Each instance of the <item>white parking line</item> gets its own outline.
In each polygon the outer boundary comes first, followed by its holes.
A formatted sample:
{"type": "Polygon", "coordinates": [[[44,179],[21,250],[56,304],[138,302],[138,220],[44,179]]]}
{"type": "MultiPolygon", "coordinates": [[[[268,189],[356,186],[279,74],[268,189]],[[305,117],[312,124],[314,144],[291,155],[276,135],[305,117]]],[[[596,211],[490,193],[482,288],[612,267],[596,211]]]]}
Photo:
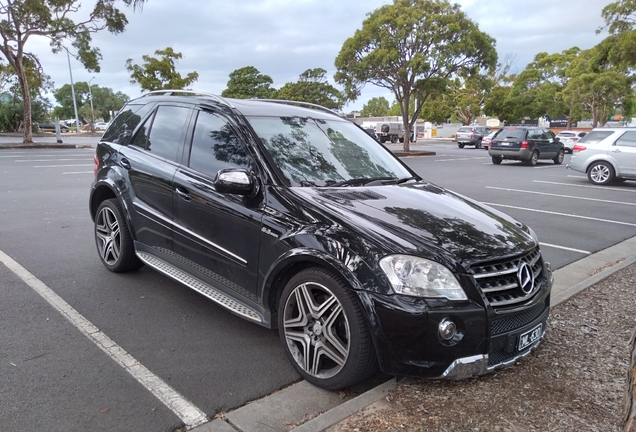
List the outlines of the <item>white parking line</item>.
{"type": "Polygon", "coordinates": [[[557,168],[565,168],[564,166],[560,165],[550,165],[546,166],[535,166],[534,169],[540,169],[557,168]]]}
{"type": "Polygon", "coordinates": [[[46,285],[14,260],[0,250],[0,260],[3,264],[37,293],[94,343],[131,375],[142,385],[177,415],[186,424],[187,430],[207,422],[207,418],[205,414],[188,401],[184,397],[135,359],[78,312],[46,285]]]}
{"type": "Polygon", "coordinates": [[[563,198],[567,198],[581,200],[600,202],[615,204],[625,205],[636,206],[636,203],[632,203],[616,201],[591,198],[558,194],[540,192],[515,189],[496,187],[487,186],[484,188],[490,189],[501,190],[515,192],[532,194],[550,196],[563,198]]]}
{"type": "Polygon", "coordinates": [[[549,214],[574,218],[596,221],[622,225],[632,226],[636,227],[636,223],[631,223],[611,220],[582,216],[562,213],[542,210],[526,208],[521,207],[492,203],[488,203],[484,202],[484,204],[491,206],[508,208],[527,211],[534,212],[549,214]]]}
{"type": "Polygon", "coordinates": [[[435,160],[437,162],[459,161],[470,160],[475,160],[488,159],[484,157],[465,157],[467,158],[461,158],[447,159],[435,160]]]}
{"type": "Polygon", "coordinates": [[[570,175],[569,175],[566,177],[573,178],[581,178],[585,179],[588,177],[584,176],[570,175]]]}
{"type": "Polygon", "coordinates": [[[92,171],[86,171],[82,172],[63,172],[62,174],[66,175],[67,174],[94,174],[94,172],[92,171]]]}
{"type": "Polygon", "coordinates": [[[42,168],[61,167],[80,167],[93,166],[93,164],[83,164],[79,165],[75,164],[77,165],[55,165],[37,166],[32,166],[35,168],[42,168]]]}
{"type": "Polygon", "coordinates": [[[540,245],[548,247],[554,248],[571,251],[579,253],[588,255],[592,253],[588,251],[571,248],[545,243],[540,242],[540,245]]]}
{"type": "Polygon", "coordinates": [[[579,185],[567,183],[554,182],[537,180],[533,180],[534,183],[539,183],[559,185],[570,186],[574,187],[589,188],[604,190],[620,191],[625,192],[636,193],[636,189],[613,188],[605,186],[583,185],[579,185]]]}
{"type": "MultiPolygon", "coordinates": [[[[28,160],[30,159],[22,160],[16,160],[13,162],[51,162],[56,161],[54,162],[67,161],[74,161],[78,162],[88,160],[84,157],[83,156],[81,160],[76,158],[72,159],[50,159],[28,160]]],[[[79,155],[78,158],[80,157],[79,155]]]]}

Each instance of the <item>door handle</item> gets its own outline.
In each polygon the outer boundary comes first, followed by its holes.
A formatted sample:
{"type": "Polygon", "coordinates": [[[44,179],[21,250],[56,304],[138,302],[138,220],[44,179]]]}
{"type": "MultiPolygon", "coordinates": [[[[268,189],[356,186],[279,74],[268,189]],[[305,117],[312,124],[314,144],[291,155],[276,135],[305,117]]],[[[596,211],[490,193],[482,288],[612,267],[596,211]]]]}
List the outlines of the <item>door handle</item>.
{"type": "Polygon", "coordinates": [[[175,190],[175,191],[178,196],[186,201],[192,200],[191,199],[191,197],[189,193],[184,189],[180,187],[176,187],[175,190]]]}
{"type": "Polygon", "coordinates": [[[122,158],[120,161],[121,166],[126,169],[128,170],[131,169],[131,165],[129,161],[125,158],[122,158]]]}
{"type": "Polygon", "coordinates": [[[617,149],[613,149],[612,152],[617,153],[621,153],[621,150],[617,149]]]}

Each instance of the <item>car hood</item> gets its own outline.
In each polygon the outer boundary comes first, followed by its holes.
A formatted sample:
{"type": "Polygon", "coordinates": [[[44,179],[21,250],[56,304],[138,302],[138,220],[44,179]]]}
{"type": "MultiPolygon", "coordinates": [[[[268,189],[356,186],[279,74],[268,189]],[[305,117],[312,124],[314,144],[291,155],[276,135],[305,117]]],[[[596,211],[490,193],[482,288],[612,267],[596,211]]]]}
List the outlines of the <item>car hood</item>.
{"type": "Polygon", "coordinates": [[[328,213],[329,219],[373,240],[389,253],[406,253],[442,261],[454,265],[500,258],[526,252],[537,245],[523,224],[496,210],[472,200],[424,181],[413,184],[347,188],[292,188],[295,194],[312,203],[314,207],[328,213]]]}

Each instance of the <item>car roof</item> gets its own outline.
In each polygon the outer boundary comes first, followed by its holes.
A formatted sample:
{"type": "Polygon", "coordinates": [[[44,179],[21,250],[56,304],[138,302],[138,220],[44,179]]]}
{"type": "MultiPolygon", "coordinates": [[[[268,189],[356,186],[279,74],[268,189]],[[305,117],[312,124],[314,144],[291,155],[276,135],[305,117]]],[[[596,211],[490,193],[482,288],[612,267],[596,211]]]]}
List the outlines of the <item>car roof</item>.
{"type": "Polygon", "coordinates": [[[345,119],[327,108],[314,104],[304,102],[262,99],[240,99],[226,98],[211,94],[192,91],[178,90],[159,90],[161,91],[150,92],[130,101],[129,104],[133,104],[141,102],[162,101],[166,101],[188,103],[195,103],[235,109],[245,116],[303,117],[307,117],[321,119],[336,119],[345,120],[345,119]]]}

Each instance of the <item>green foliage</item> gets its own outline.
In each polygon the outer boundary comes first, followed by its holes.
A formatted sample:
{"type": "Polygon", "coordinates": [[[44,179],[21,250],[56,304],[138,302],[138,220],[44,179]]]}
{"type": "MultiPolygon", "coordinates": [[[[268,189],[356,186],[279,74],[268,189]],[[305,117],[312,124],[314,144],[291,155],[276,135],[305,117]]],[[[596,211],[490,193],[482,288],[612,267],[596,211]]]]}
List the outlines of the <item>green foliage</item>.
{"type": "Polygon", "coordinates": [[[259,70],[253,66],[248,66],[238,69],[230,73],[226,89],[220,94],[224,97],[244,99],[255,98],[264,99],[273,97],[276,90],[271,87],[273,81],[270,76],[261,74],[259,70]]]}
{"type": "Polygon", "coordinates": [[[622,33],[633,29],[636,24],[636,0],[620,0],[609,4],[602,9],[601,15],[605,22],[607,30],[613,35],[622,33]]]}
{"type": "MultiPolygon", "coordinates": [[[[15,95],[8,100],[0,102],[0,132],[19,132],[23,130],[24,126],[24,104],[19,96],[15,95]]],[[[32,101],[32,118],[34,122],[45,122],[48,118],[47,112],[50,108],[50,102],[46,99],[38,97],[32,101]]]]}
{"type": "Polygon", "coordinates": [[[326,76],[327,71],[321,68],[313,68],[301,73],[297,82],[285,84],[282,88],[277,91],[276,96],[278,99],[282,99],[307,102],[321,105],[328,108],[337,110],[341,109],[344,103],[344,98],[341,92],[328,82],[326,76]]]}
{"type": "Polygon", "coordinates": [[[374,97],[369,100],[366,105],[364,104],[360,114],[363,117],[379,117],[386,116],[388,112],[389,108],[389,103],[387,99],[383,97],[374,97]]]}
{"type": "MultiPolygon", "coordinates": [[[[31,126],[32,120],[32,102],[33,97],[27,70],[37,70],[42,82],[46,81],[39,67],[39,62],[36,56],[26,50],[27,41],[35,35],[48,39],[53,52],[56,53],[70,48],[75,50],[74,56],[90,71],[100,71],[99,63],[101,56],[99,48],[91,46],[92,34],[105,30],[115,34],[123,32],[127,22],[125,15],[115,7],[117,0],[96,0],[92,9],[88,9],[78,0],[15,0],[0,3],[0,51],[14,70],[20,84],[24,109],[24,119],[25,125],[24,142],[32,142],[31,126]],[[81,21],[74,22],[70,17],[75,15],[83,17],[81,21]],[[28,62],[38,67],[28,66],[28,62]]],[[[137,0],[124,0],[124,4],[131,4],[137,0]]]]}
{"type": "MultiPolygon", "coordinates": [[[[93,102],[93,106],[95,119],[102,119],[107,122],[111,120],[110,111],[116,113],[130,98],[121,92],[114,93],[112,89],[92,84],[90,93],[89,92],[87,82],[80,81],[74,84],[75,90],[75,95],[79,113],[81,119],[88,123],[91,119],[90,96],[92,92],[93,102]]],[[[66,84],[55,91],[54,96],[59,106],[55,107],[51,115],[55,118],[63,119],[74,118],[74,109],[72,95],[72,89],[70,84],[66,84]]]]}
{"type": "MultiPolygon", "coordinates": [[[[482,68],[487,69],[495,66],[497,57],[493,39],[479,30],[476,24],[466,17],[457,4],[451,5],[447,0],[395,0],[392,4],[385,5],[369,14],[361,29],[345,42],[335,62],[337,68],[336,81],[345,87],[345,94],[349,100],[354,100],[359,96],[361,88],[368,83],[391,90],[399,103],[407,132],[411,129],[424,103],[433,95],[439,94],[439,89],[444,87],[447,80],[459,75],[468,76],[473,75],[482,68]],[[417,97],[418,104],[415,108],[414,117],[410,117],[408,110],[412,97],[417,97]]],[[[406,139],[404,149],[409,150],[409,143],[406,139]]]]}
{"type": "Polygon", "coordinates": [[[614,68],[599,65],[599,48],[595,47],[589,50],[582,51],[569,67],[568,72],[572,77],[563,93],[565,102],[577,107],[583,111],[591,113],[592,117],[592,126],[596,128],[599,123],[602,127],[608,120],[617,105],[626,98],[634,96],[631,87],[631,80],[622,72],[614,68]]]}
{"type": "Polygon", "coordinates": [[[184,78],[176,70],[175,61],[182,58],[182,54],[174,51],[170,46],[162,50],[156,50],[154,54],[160,58],[157,58],[146,55],[142,55],[143,65],[132,64],[132,59],[126,60],[126,67],[131,75],[130,83],[139,85],[143,90],[148,91],[168,89],[184,89],[197,80],[199,76],[197,72],[190,72],[184,78]]]}

